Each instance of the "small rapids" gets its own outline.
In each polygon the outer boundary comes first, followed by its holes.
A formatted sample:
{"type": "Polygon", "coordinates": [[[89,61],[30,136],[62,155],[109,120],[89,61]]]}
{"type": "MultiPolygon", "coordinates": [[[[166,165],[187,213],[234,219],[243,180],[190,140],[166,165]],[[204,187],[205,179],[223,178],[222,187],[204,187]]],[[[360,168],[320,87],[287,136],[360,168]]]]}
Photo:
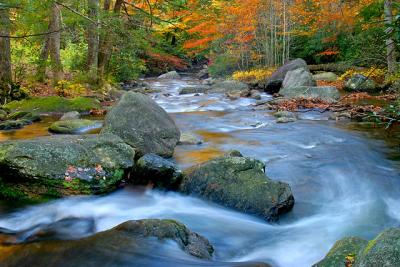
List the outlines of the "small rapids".
{"type": "MultiPolygon", "coordinates": [[[[227,150],[236,149],[249,156],[265,161],[267,166],[266,172],[269,177],[290,183],[296,202],[293,211],[282,217],[278,223],[269,224],[258,218],[241,213],[192,197],[170,192],[151,191],[141,188],[129,188],[104,196],[72,197],[8,212],[1,212],[0,227],[20,231],[42,224],[49,224],[69,217],[90,218],[95,222],[95,232],[104,231],[128,220],[152,218],[178,219],[192,230],[208,238],[215,249],[214,262],[210,264],[187,255],[174,244],[167,242],[156,250],[144,250],[134,259],[126,255],[126,251],[121,251],[121,266],[135,263],[144,266],[224,266],[228,263],[249,261],[269,263],[273,266],[294,267],[311,266],[323,257],[336,240],[348,235],[371,238],[387,227],[400,226],[400,163],[386,158],[391,150],[384,141],[369,138],[366,133],[353,131],[328,120],[328,114],[312,113],[301,114],[299,121],[288,124],[277,124],[269,112],[254,110],[255,100],[242,98],[231,102],[223,94],[200,95],[178,95],[179,88],[198,82],[189,78],[178,80],[149,80],[150,84],[162,92],[153,94],[153,98],[172,115],[183,132],[191,132],[203,139],[204,143],[198,146],[188,145],[177,147],[174,158],[180,167],[184,169],[222,154],[227,150]]],[[[77,229],[71,229],[71,235],[85,236],[93,233],[83,233],[77,229]]],[[[261,95],[264,100],[270,99],[270,95],[261,95]]],[[[101,263],[100,259],[93,259],[94,263],[101,263]]]]}

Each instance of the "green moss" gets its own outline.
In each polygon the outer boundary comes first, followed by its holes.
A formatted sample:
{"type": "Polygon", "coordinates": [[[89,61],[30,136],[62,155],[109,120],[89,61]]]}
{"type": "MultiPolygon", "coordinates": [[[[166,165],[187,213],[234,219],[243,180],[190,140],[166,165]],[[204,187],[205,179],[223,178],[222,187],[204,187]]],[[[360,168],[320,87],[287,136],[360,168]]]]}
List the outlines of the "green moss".
{"type": "Polygon", "coordinates": [[[24,100],[20,101],[14,101],[7,104],[4,108],[14,111],[34,111],[38,113],[63,113],[71,111],[77,111],[82,112],[89,111],[92,109],[96,109],[100,108],[100,104],[97,100],[90,98],[83,97],[79,97],[72,99],[68,99],[60,97],[54,96],[49,97],[38,97],[24,100]]]}
{"type": "Polygon", "coordinates": [[[363,252],[365,254],[367,254],[373,247],[377,242],[377,239],[379,236],[375,239],[370,241],[369,241],[363,252]]]}

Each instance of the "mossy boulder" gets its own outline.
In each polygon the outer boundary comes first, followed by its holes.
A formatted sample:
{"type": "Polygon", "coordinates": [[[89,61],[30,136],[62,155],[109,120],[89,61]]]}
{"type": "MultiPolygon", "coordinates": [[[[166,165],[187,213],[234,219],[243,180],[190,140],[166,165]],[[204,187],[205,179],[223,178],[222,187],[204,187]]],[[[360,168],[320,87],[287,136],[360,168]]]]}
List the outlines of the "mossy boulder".
{"type": "Polygon", "coordinates": [[[26,140],[9,141],[0,143],[0,171],[2,178],[3,191],[18,189],[18,192],[24,193],[29,198],[38,195],[51,195],[58,196],[74,194],[87,194],[108,192],[115,189],[124,177],[124,172],[133,166],[134,150],[118,137],[110,134],[105,135],[55,136],[26,140]]]}
{"type": "Polygon", "coordinates": [[[325,258],[313,266],[317,267],[331,267],[350,266],[349,263],[355,267],[367,267],[374,266],[385,267],[400,266],[400,228],[390,228],[380,233],[375,239],[368,241],[354,237],[348,237],[336,242],[325,258]]]}
{"type": "Polygon", "coordinates": [[[54,133],[63,134],[82,134],[101,129],[103,124],[101,121],[97,121],[84,119],[78,119],[76,120],[62,120],[55,122],[49,127],[49,131],[54,133]]]}
{"type": "Polygon", "coordinates": [[[331,103],[336,102],[340,99],[340,95],[338,89],[334,87],[330,86],[317,86],[313,87],[303,86],[298,87],[293,87],[287,88],[289,87],[282,88],[278,93],[288,99],[319,99],[331,103]]]}
{"type": "Polygon", "coordinates": [[[152,184],[156,187],[161,188],[172,189],[176,189],[181,181],[182,177],[182,173],[175,164],[171,161],[154,154],[147,154],[142,157],[136,162],[134,170],[134,174],[132,178],[133,183],[136,184],[143,185],[152,184]]]}
{"type": "Polygon", "coordinates": [[[6,112],[6,116],[5,116],[3,121],[0,122],[0,130],[4,130],[19,129],[24,127],[25,126],[41,120],[40,116],[34,113],[29,112],[25,111],[18,111],[10,114],[7,114],[6,112]]]}
{"type": "MultiPolygon", "coordinates": [[[[76,240],[45,241],[32,243],[8,246],[0,246],[0,265],[9,267],[18,266],[103,266],[148,266],[143,263],[143,258],[152,251],[158,251],[166,241],[170,240],[174,242],[186,253],[200,259],[207,260],[211,259],[214,249],[207,239],[198,234],[191,231],[184,225],[174,220],[164,220],[150,219],[148,220],[128,221],[106,231],[98,233],[92,236],[76,240]]],[[[159,260],[157,257],[152,262],[159,260]]]]}
{"type": "Polygon", "coordinates": [[[127,92],[118,103],[106,116],[104,126],[101,133],[111,133],[120,137],[128,144],[134,147],[139,157],[146,154],[153,153],[163,157],[171,157],[180,138],[180,132],[172,118],[153,100],[149,97],[139,93],[127,92]]]}
{"type": "Polygon", "coordinates": [[[363,92],[374,92],[378,90],[376,83],[371,79],[363,75],[359,74],[354,74],[351,78],[347,80],[344,86],[344,89],[348,91],[363,92]]]}
{"type": "Polygon", "coordinates": [[[346,260],[351,261],[351,260],[355,261],[357,256],[363,248],[367,247],[368,241],[357,237],[347,237],[343,239],[336,242],[324,259],[317,263],[312,266],[315,267],[345,267],[346,260]]]}
{"type": "Polygon", "coordinates": [[[11,111],[23,111],[34,112],[39,114],[52,113],[63,113],[71,111],[88,112],[93,109],[100,109],[100,103],[96,100],[92,98],[79,97],[72,99],[63,98],[63,97],[52,96],[50,97],[36,97],[19,101],[14,101],[9,103],[4,106],[11,111]]]}
{"type": "Polygon", "coordinates": [[[294,198],[288,184],[270,179],[264,174],[265,166],[263,162],[255,159],[245,157],[229,155],[217,158],[192,168],[186,171],[181,185],[179,190],[184,193],[191,194],[214,202],[239,211],[259,216],[264,218],[269,221],[276,221],[280,215],[292,209],[294,202],[294,198]]]}

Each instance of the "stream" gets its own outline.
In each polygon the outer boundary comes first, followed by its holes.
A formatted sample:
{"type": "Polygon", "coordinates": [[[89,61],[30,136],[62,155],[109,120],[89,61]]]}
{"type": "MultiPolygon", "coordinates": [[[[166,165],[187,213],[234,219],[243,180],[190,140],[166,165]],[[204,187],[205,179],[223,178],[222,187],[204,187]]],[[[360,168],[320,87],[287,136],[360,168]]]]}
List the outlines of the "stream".
{"type": "MultiPolygon", "coordinates": [[[[43,204],[15,209],[0,204],[0,227],[16,230],[23,230],[39,224],[46,224],[70,217],[94,218],[97,232],[106,230],[128,220],[151,218],[167,218],[181,221],[194,231],[208,238],[215,249],[214,261],[222,263],[252,261],[269,263],[273,266],[294,267],[310,266],[323,258],[335,241],[349,235],[370,239],[387,227],[400,226],[400,161],[391,160],[400,149],[383,138],[377,138],[371,132],[357,130],[349,123],[331,121],[327,113],[311,112],[301,113],[298,121],[287,124],[277,124],[270,112],[254,109],[255,100],[244,98],[232,101],[222,94],[194,95],[178,95],[180,87],[197,84],[198,80],[187,77],[177,80],[147,80],[153,88],[162,90],[151,95],[164,109],[172,115],[182,132],[193,132],[204,140],[204,144],[177,146],[174,159],[183,170],[233,149],[241,151],[243,155],[253,157],[266,162],[266,173],[270,178],[287,182],[291,186],[296,202],[293,210],[281,218],[278,223],[269,224],[258,218],[240,213],[199,199],[171,192],[151,191],[139,188],[128,188],[103,196],[71,197],[43,204]]],[[[206,266],[210,264],[187,255],[174,244],[167,242],[158,251],[145,251],[135,258],[127,259],[120,265],[141,266],[206,266]]],[[[48,119],[18,131],[0,132],[0,141],[48,135],[47,128],[52,119],[48,119]]],[[[262,94],[263,100],[272,99],[270,95],[262,94]]],[[[84,237],[89,233],[76,233],[84,237]]]]}

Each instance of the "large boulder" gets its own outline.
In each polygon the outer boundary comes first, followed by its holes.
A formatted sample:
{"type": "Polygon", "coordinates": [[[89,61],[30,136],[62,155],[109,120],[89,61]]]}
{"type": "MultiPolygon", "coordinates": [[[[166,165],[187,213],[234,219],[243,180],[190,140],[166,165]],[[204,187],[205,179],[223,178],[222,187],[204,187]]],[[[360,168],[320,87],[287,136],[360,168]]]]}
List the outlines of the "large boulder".
{"type": "Polygon", "coordinates": [[[346,81],[344,88],[344,89],[348,91],[369,92],[374,92],[377,90],[377,86],[375,82],[367,77],[363,75],[359,74],[354,74],[350,79],[346,81]]]}
{"type": "Polygon", "coordinates": [[[101,129],[103,124],[101,121],[97,121],[84,119],[77,119],[73,120],[62,120],[55,122],[49,127],[49,131],[54,133],[61,134],[80,134],[87,133],[101,129]]]}
{"type": "Polygon", "coordinates": [[[211,259],[214,251],[213,247],[206,238],[189,230],[185,225],[173,220],[167,220],[147,219],[149,220],[128,221],[106,231],[98,233],[92,236],[76,240],[52,241],[46,241],[24,244],[9,246],[0,246],[1,255],[0,260],[0,265],[9,267],[20,266],[58,266],[62,267],[71,266],[147,266],[162,259],[167,260],[171,255],[166,254],[161,258],[156,257],[157,253],[162,253],[162,247],[167,243],[164,241],[173,241],[186,253],[197,258],[197,262],[201,259],[206,261],[211,259]]]}
{"type": "Polygon", "coordinates": [[[124,172],[133,167],[135,151],[117,136],[109,134],[101,135],[64,136],[60,135],[27,140],[9,141],[0,143],[0,171],[1,175],[0,184],[0,194],[7,194],[9,188],[19,189],[20,193],[29,198],[34,198],[50,194],[56,196],[75,194],[86,194],[107,192],[113,190],[124,177],[124,172]]]}
{"type": "Polygon", "coordinates": [[[179,79],[180,77],[179,73],[178,73],[175,71],[172,71],[168,72],[159,76],[158,78],[161,79],[179,79]]]}
{"type": "Polygon", "coordinates": [[[303,86],[308,86],[312,87],[317,85],[311,73],[307,70],[303,68],[299,68],[297,69],[292,71],[288,71],[284,79],[282,86],[284,88],[289,88],[303,86]]]}
{"type": "Polygon", "coordinates": [[[219,93],[236,92],[240,91],[249,90],[249,86],[246,84],[242,82],[234,80],[221,80],[223,81],[218,81],[212,84],[210,89],[209,92],[214,93],[219,93]]]}
{"type": "Polygon", "coordinates": [[[317,74],[316,74],[313,76],[316,81],[324,81],[333,82],[337,80],[338,80],[338,77],[335,73],[331,72],[322,72],[317,74]]]}
{"type": "Polygon", "coordinates": [[[287,73],[294,70],[301,68],[305,69],[305,70],[309,71],[309,69],[306,62],[302,59],[296,59],[286,63],[273,73],[267,80],[260,83],[260,86],[263,87],[266,92],[271,93],[277,93],[280,89],[287,73]]]}
{"type": "Polygon", "coordinates": [[[106,115],[104,126],[101,133],[112,133],[122,138],[125,142],[134,147],[139,156],[142,156],[149,153],[153,153],[163,157],[171,157],[180,138],[180,132],[172,118],[154,101],[149,97],[140,93],[126,92],[118,104],[106,115]]]}
{"type": "Polygon", "coordinates": [[[182,173],[174,163],[157,155],[153,154],[146,154],[137,161],[134,170],[134,174],[132,178],[132,183],[139,185],[146,185],[151,184],[158,188],[172,189],[176,189],[181,181],[182,177],[182,173]]]}
{"type": "Polygon", "coordinates": [[[239,154],[231,154],[217,158],[192,168],[185,172],[184,178],[180,187],[181,192],[194,195],[237,210],[262,217],[269,221],[273,221],[278,219],[279,215],[288,211],[294,206],[294,199],[289,185],[285,183],[269,179],[264,172],[265,166],[262,162],[251,158],[243,157],[239,154]]]}
{"type": "Polygon", "coordinates": [[[368,241],[359,238],[351,237],[344,238],[336,243],[323,260],[314,265],[315,267],[348,266],[361,267],[380,266],[385,266],[389,267],[394,266],[400,266],[400,228],[391,228],[380,233],[375,239],[368,241]]]}
{"type": "Polygon", "coordinates": [[[289,99],[297,99],[301,98],[310,99],[319,99],[330,103],[335,102],[336,102],[340,99],[340,95],[338,90],[334,87],[328,86],[313,87],[301,86],[300,87],[282,88],[279,92],[279,94],[289,99]]]}

